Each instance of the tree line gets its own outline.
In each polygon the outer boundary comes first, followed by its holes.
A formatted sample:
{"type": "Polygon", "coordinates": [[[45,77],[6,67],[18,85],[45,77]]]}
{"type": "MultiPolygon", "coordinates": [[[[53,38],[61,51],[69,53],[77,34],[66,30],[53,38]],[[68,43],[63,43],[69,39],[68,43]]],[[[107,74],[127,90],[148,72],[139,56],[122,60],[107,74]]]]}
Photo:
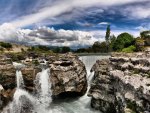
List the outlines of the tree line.
{"type": "Polygon", "coordinates": [[[133,35],[126,32],[122,33],[116,37],[115,35],[111,35],[111,32],[110,25],[108,25],[106,30],[105,41],[102,42],[96,41],[91,47],[87,48],[81,48],[76,51],[77,53],[81,53],[85,52],[90,53],[90,52],[99,53],[118,52],[134,52],[143,51],[145,47],[150,46],[150,31],[148,30],[149,31],[144,31],[140,33],[140,37],[136,37],[136,39],[133,35]]]}
{"type": "MultiPolygon", "coordinates": [[[[44,46],[40,45],[34,46],[29,47],[28,51],[39,52],[64,53],[70,52],[81,53],[100,53],[117,52],[134,52],[143,51],[145,47],[150,46],[150,30],[144,31],[140,33],[140,37],[136,37],[136,39],[133,35],[126,32],[122,33],[116,37],[115,35],[111,35],[111,31],[110,26],[109,24],[106,29],[105,39],[106,40],[101,42],[97,41],[91,46],[87,48],[80,48],[76,50],[74,50],[67,46],[60,47],[56,46],[57,47],[48,46],[44,46]]],[[[3,49],[7,49],[8,50],[12,48],[12,43],[0,42],[0,51],[3,51],[3,49]]]]}

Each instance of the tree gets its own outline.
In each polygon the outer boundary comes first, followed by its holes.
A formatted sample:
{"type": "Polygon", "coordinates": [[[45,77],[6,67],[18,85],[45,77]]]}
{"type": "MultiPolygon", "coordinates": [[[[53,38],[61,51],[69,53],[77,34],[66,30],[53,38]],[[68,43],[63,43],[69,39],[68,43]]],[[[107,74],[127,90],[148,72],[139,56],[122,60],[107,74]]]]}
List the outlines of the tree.
{"type": "Polygon", "coordinates": [[[100,47],[98,48],[100,48],[100,52],[105,53],[109,52],[108,51],[108,48],[106,47],[108,47],[106,42],[105,41],[100,43],[100,47]]]}
{"type": "Polygon", "coordinates": [[[113,49],[113,50],[118,51],[122,51],[123,48],[126,48],[132,45],[134,45],[135,40],[132,35],[131,35],[127,33],[122,33],[119,35],[118,36],[114,44],[113,49]]]}
{"type": "Polygon", "coordinates": [[[111,35],[113,36],[110,36],[110,50],[113,51],[113,47],[115,43],[116,39],[115,35],[111,35]]]}
{"type": "Polygon", "coordinates": [[[142,39],[149,38],[150,36],[150,31],[142,31],[140,34],[140,35],[142,39]]]}
{"type": "Polygon", "coordinates": [[[137,37],[135,41],[136,51],[143,51],[144,50],[145,40],[139,37],[137,37]]]}
{"type": "Polygon", "coordinates": [[[94,52],[100,52],[104,53],[108,52],[107,49],[107,45],[105,41],[100,43],[101,42],[97,41],[93,44],[92,48],[94,52]]]}
{"type": "Polygon", "coordinates": [[[146,46],[150,46],[150,30],[146,31],[144,31],[140,33],[142,39],[145,40],[145,44],[146,46]]]}
{"type": "Polygon", "coordinates": [[[71,48],[70,50],[70,47],[65,46],[63,47],[62,48],[61,52],[64,53],[70,52],[71,48]]]}
{"type": "Polygon", "coordinates": [[[12,48],[12,44],[3,42],[0,42],[0,46],[4,48],[8,49],[12,48]]]}
{"type": "Polygon", "coordinates": [[[107,53],[109,50],[109,46],[110,34],[110,25],[108,25],[106,31],[105,39],[107,47],[107,53]]]}
{"type": "Polygon", "coordinates": [[[94,43],[92,47],[93,50],[96,54],[96,52],[100,52],[100,43],[101,42],[98,41],[94,42],[94,43]]]}
{"type": "Polygon", "coordinates": [[[39,50],[44,51],[49,51],[50,50],[49,47],[41,45],[39,45],[38,48],[39,50]]]}
{"type": "Polygon", "coordinates": [[[57,47],[53,49],[53,52],[56,53],[60,53],[61,50],[60,47],[57,47]]]}

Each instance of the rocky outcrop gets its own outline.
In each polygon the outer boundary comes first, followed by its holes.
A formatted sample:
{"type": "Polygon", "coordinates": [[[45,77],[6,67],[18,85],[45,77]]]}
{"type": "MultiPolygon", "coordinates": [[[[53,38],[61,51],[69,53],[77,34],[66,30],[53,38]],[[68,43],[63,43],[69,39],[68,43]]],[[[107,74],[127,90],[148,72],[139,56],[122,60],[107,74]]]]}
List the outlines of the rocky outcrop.
{"type": "Polygon", "coordinates": [[[89,91],[88,96],[91,96],[92,97],[91,104],[92,107],[105,113],[115,113],[116,99],[115,94],[115,90],[113,86],[113,81],[115,81],[112,76],[109,76],[109,61],[107,60],[103,60],[99,61],[96,61],[96,64],[92,67],[91,71],[94,71],[95,72],[94,77],[92,82],[91,87],[89,91]]]}
{"type": "Polygon", "coordinates": [[[28,91],[34,91],[35,87],[35,81],[37,73],[41,72],[42,71],[41,68],[50,68],[50,79],[52,87],[51,88],[53,97],[67,95],[67,96],[76,95],[81,95],[85,94],[87,88],[86,71],[84,64],[80,61],[78,57],[72,54],[63,54],[65,55],[61,55],[58,57],[50,56],[47,58],[47,61],[41,59],[37,59],[38,63],[38,64],[42,64],[37,66],[33,64],[32,65],[32,60],[23,68],[21,70],[23,76],[25,87],[28,91]]]}
{"type": "Polygon", "coordinates": [[[10,100],[12,100],[13,95],[15,90],[16,85],[15,74],[16,72],[14,66],[12,64],[11,59],[7,58],[5,55],[1,55],[0,58],[0,110],[3,106],[7,105],[10,100]]]}
{"type": "Polygon", "coordinates": [[[85,93],[87,89],[86,70],[84,64],[75,56],[67,56],[65,57],[59,59],[61,60],[57,61],[56,61],[51,64],[50,65],[51,69],[50,73],[51,72],[50,78],[52,85],[52,94],[55,95],[66,95],[68,92],[68,94],[75,93],[81,95],[85,94],[85,93]]]}
{"type": "Polygon", "coordinates": [[[14,82],[15,80],[15,72],[16,74],[15,68],[12,63],[11,60],[12,59],[10,59],[5,56],[0,56],[0,83],[3,87],[5,90],[10,89],[12,89],[16,87],[16,83],[14,82]]]}
{"type": "Polygon", "coordinates": [[[21,69],[21,71],[23,76],[24,84],[25,89],[31,92],[35,90],[34,81],[36,78],[37,73],[41,72],[43,70],[41,68],[30,66],[29,68],[28,66],[21,69]]]}
{"type": "Polygon", "coordinates": [[[28,91],[34,91],[35,87],[35,81],[37,73],[41,72],[42,71],[41,68],[50,68],[50,74],[51,88],[53,97],[61,96],[68,95],[66,96],[77,95],[81,95],[85,94],[87,88],[86,71],[84,64],[81,62],[77,56],[69,53],[70,54],[64,54],[57,56],[48,56],[45,61],[41,58],[35,59],[33,59],[37,61],[39,65],[34,65],[33,60],[30,60],[26,65],[26,67],[22,68],[21,71],[23,76],[25,87],[28,91]]]}
{"type": "Polygon", "coordinates": [[[82,63],[76,55],[70,54],[62,54],[64,55],[55,56],[37,57],[36,59],[30,58],[29,62],[21,61],[24,65],[17,63],[12,63],[12,62],[11,58],[6,57],[8,56],[2,55],[0,57],[0,104],[2,107],[12,100],[13,95],[15,91],[16,85],[16,70],[21,70],[23,77],[24,82],[24,86],[23,88],[30,92],[35,92],[36,88],[35,87],[35,81],[37,73],[41,72],[43,67],[44,68],[50,68],[50,80],[52,85],[51,90],[52,90],[52,94],[54,97],[61,96],[65,95],[70,96],[72,95],[77,96],[85,94],[87,88],[86,71],[84,64],[82,63]]]}
{"type": "Polygon", "coordinates": [[[109,59],[105,60],[97,61],[95,65],[92,67],[91,71],[95,72],[93,80],[91,86],[91,88],[88,95],[92,97],[91,106],[105,113],[122,113],[131,111],[137,113],[150,112],[150,57],[148,57],[149,53],[150,52],[146,53],[127,54],[124,56],[117,54],[113,54],[109,59]]]}

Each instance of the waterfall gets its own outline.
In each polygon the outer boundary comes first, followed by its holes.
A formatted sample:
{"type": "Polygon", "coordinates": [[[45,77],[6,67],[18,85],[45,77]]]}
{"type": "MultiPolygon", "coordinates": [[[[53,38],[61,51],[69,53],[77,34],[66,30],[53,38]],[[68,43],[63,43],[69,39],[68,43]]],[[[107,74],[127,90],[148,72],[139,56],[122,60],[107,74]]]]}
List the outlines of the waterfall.
{"type": "Polygon", "coordinates": [[[16,76],[17,86],[18,90],[19,88],[23,88],[24,87],[24,83],[22,75],[22,72],[19,70],[16,71],[16,76]]]}
{"type": "Polygon", "coordinates": [[[39,95],[38,94],[39,100],[39,102],[46,107],[47,106],[48,107],[52,100],[51,97],[51,90],[50,92],[51,86],[49,77],[50,75],[50,71],[49,73],[50,70],[49,69],[45,69],[45,71],[43,68],[42,72],[41,72],[36,75],[36,77],[35,84],[36,82],[35,86],[36,84],[36,89],[39,95]]]}
{"type": "Polygon", "coordinates": [[[4,109],[2,113],[26,113],[25,109],[28,108],[28,110],[30,110],[33,108],[31,107],[35,102],[35,100],[33,96],[28,93],[28,92],[21,88],[25,87],[24,86],[24,83],[21,71],[19,70],[17,70],[16,73],[16,78],[17,88],[15,92],[13,97],[13,101],[5,108],[4,109]]]}
{"type": "Polygon", "coordinates": [[[45,113],[49,113],[47,109],[46,108],[48,107],[52,100],[51,97],[51,90],[50,92],[51,85],[49,80],[50,70],[48,69],[44,70],[43,68],[42,72],[38,73],[36,79],[36,80],[38,84],[36,84],[38,88],[38,92],[39,96],[35,97],[37,96],[32,95],[29,93],[24,89],[21,89],[24,87],[24,83],[21,71],[17,70],[16,73],[16,78],[17,88],[15,92],[13,97],[13,101],[4,109],[2,113],[29,113],[27,112],[36,113],[41,113],[41,112],[45,113]]]}

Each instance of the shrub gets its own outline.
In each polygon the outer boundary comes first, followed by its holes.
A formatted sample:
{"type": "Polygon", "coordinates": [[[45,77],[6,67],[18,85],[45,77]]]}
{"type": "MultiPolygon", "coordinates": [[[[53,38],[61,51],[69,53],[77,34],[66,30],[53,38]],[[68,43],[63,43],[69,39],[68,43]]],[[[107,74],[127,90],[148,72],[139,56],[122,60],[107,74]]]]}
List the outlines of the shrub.
{"type": "Polygon", "coordinates": [[[9,53],[8,52],[7,57],[12,59],[12,61],[19,62],[21,61],[19,60],[24,60],[25,58],[25,54],[21,53],[9,53]]]}
{"type": "Polygon", "coordinates": [[[136,52],[137,51],[143,51],[144,50],[145,40],[143,40],[143,39],[139,37],[135,39],[136,52]]]}
{"type": "Polygon", "coordinates": [[[8,49],[12,48],[12,44],[3,42],[0,42],[0,46],[5,48],[8,49]]]}
{"type": "Polygon", "coordinates": [[[122,52],[125,52],[130,53],[135,51],[136,49],[137,48],[133,45],[130,46],[126,48],[122,49],[122,52]]]}

